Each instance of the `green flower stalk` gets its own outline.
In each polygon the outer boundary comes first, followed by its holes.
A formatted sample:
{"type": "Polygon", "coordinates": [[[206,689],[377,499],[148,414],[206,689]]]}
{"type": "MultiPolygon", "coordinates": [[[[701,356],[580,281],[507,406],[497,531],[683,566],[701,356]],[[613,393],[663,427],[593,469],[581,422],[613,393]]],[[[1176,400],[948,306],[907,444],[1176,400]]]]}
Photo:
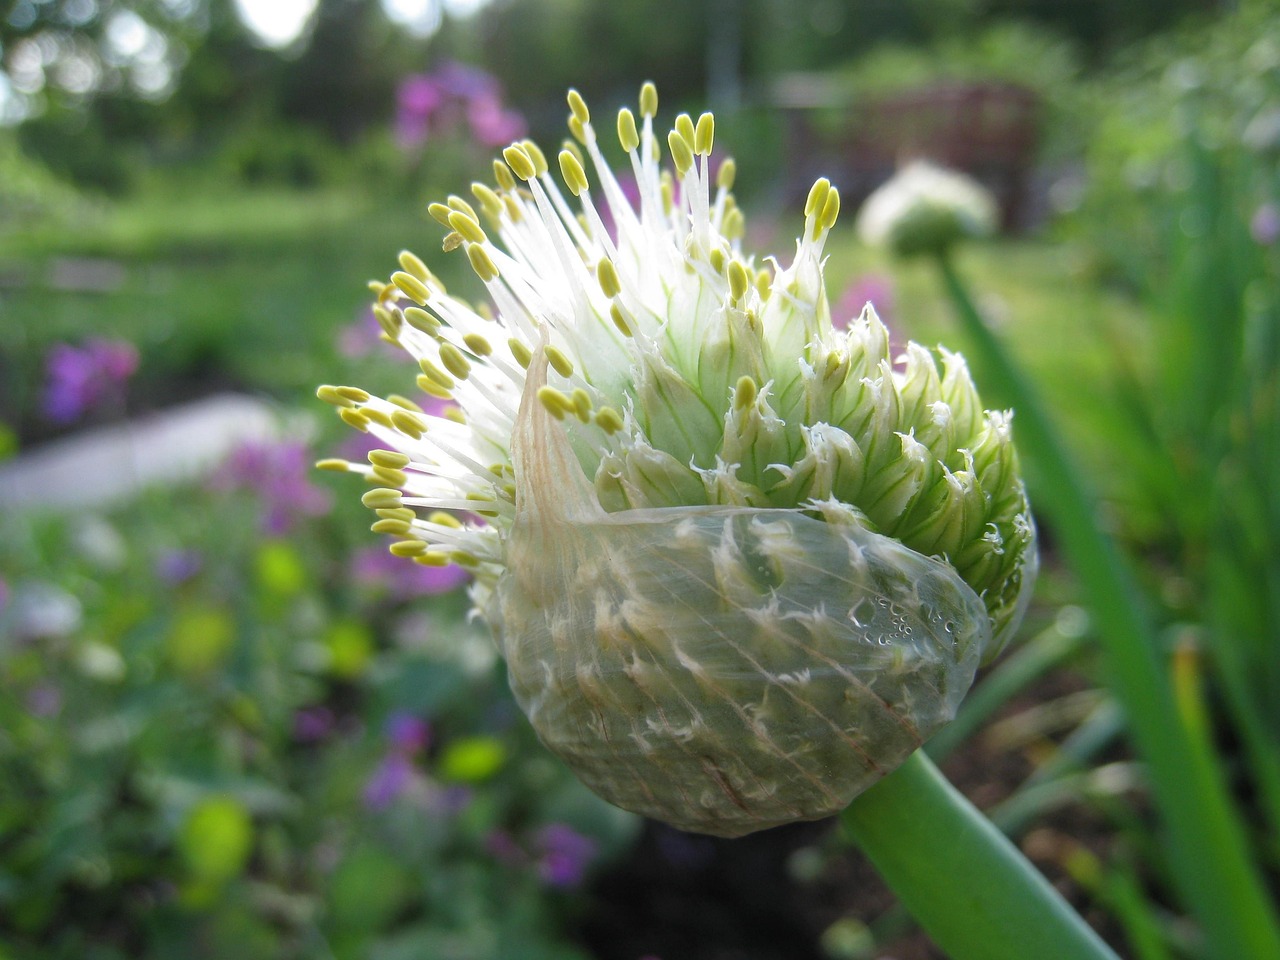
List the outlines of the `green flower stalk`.
{"type": "Polygon", "coordinates": [[[658,93],[649,83],[641,91],[639,116],[620,110],[616,130],[641,194],[633,207],[602,156],[586,103],[570,91],[572,142],[556,158],[568,197],[538,147],[527,141],[505,149],[493,185],[473,184],[475,204],[455,196],[429,210],[446,229],[444,249],[464,251],[493,304],[475,307],[448,293],[418,257],[405,252],[389,282],[374,284],[384,334],[420,362],[419,389],[453,404],[439,416],[402,397],[379,398],[353,387],[321,387],[344,420],[385,444],[363,464],[327,460],[321,465],[359,473],[376,486],[363,496],[395,553],[425,564],[462,563],[475,572],[472,600],[502,648],[515,696],[541,737],[593,790],[617,805],[692,830],[727,836],[835,813],[899,765],[953,716],[979,665],[994,656],[1019,623],[1035,572],[1035,536],[1012,442],[1010,413],[984,411],[961,356],[910,345],[894,358],[886,329],[869,307],[842,330],[833,325],[823,284],[823,247],[839,213],[839,193],[823,179],[808,194],[803,234],[789,266],[744,255],[731,159],[712,172],[713,117],[681,115],[664,138],[674,173],[663,169],[654,121],[658,93]],[[595,196],[602,196],[614,226],[607,228],[595,196]]]}

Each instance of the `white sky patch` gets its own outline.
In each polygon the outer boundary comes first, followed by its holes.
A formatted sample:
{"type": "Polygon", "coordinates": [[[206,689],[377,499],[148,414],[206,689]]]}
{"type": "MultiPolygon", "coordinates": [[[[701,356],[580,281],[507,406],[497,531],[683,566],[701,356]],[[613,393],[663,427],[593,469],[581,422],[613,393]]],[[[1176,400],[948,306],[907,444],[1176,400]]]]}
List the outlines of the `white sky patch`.
{"type": "Polygon", "coordinates": [[[394,23],[403,27],[416,37],[423,38],[431,36],[439,29],[442,19],[442,9],[441,0],[381,0],[386,16],[394,23]]]}
{"type": "Polygon", "coordinates": [[[264,45],[274,48],[281,48],[287,46],[299,37],[305,28],[317,5],[317,0],[235,0],[235,5],[240,19],[264,45]]]}

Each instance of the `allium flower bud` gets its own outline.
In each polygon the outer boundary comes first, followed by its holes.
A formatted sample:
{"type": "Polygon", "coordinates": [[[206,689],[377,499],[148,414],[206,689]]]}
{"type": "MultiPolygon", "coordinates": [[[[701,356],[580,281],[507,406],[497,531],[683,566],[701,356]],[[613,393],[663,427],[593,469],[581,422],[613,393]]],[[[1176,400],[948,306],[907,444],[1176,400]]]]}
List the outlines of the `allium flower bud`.
{"type": "Polygon", "coordinates": [[[551,163],[528,141],[506,149],[493,186],[474,185],[479,211],[457,196],[430,209],[483,280],[494,307],[477,309],[450,295],[415,255],[405,253],[389,284],[374,284],[384,333],[419,360],[421,390],[457,405],[434,417],[403,397],[378,398],[351,386],[319,389],[345,420],[386,443],[363,464],[324,460],[322,466],[359,472],[376,486],[364,495],[397,554],[424,564],[463,563],[474,572],[472,600],[501,645],[516,698],[545,742],[594,790],[620,806],[690,829],[727,836],[833,813],[897,765],[952,716],[982,659],[992,656],[1017,625],[1034,575],[1034,533],[1011,439],[1009,413],[984,412],[961,357],[943,351],[941,366],[918,344],[892,359],[887,331],[870,309],[843,331],[833,328],[823,282],[822,250],[839,210],[839,192],[820,179],[808,195],[804,232],[791,265],[759,264],[740,249],[743,221],[725,179],[710,175],[713,119],[681,116],[666,138],[655,135],[656,90],[645,85],[640,120],[622,110],[617,129],[639,188],[638,208],[631,205],[601,155],[587,105],[572,92],[570,125],[578,144],[551,163]],[[605,228],[592,192],[602,192],[615,228],[605,228]],[[576,211],[550,174],[557,166],[577,202],[576,211]],[[659,165],[663,142],[671,151],[676,178],[659,165]]]}
{"type": "Polygon", "coordinates": [[[857,222],[859,234],[867,244],[886,247],[899,256],[944,252],[960,239],[989,236],[997,227],[997,207],[990,193],[969,176],[922,161],[916,161],[904,167],[869,196],[860,210],[857,222]]]}

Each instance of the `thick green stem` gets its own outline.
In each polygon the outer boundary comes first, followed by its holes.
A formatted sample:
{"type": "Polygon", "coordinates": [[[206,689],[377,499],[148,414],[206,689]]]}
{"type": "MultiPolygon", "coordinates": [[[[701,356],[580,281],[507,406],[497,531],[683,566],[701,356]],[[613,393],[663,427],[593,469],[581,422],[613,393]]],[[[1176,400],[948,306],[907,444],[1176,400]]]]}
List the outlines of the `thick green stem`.
{"type": "Polygon", "coordinates": [[[986,377],[1016,410],[1015,431],[1036,502],[1050,520],[1056,539],[1075,573],[1094,618],[1111,687],[1124,710],[1136,748],[1148,768],[1155,802],[1168,837],[1177,881],[1187,905],[1203,928],[1210,954],[1222,960],[1255,957],[1280,958],[1280,926],[1259,871],[1249,855],[1244,830],[1213,754],[1191,734],[1174,701],[1166,658],[1160,653],[1155,626],[1130,568],[1097,521],[1095,499],[1067,453],[1037,394],[975,308],[949,258],[938,257],[942,278],[986,377]]]}
{"type": "Polygon", "coordinates": [[[1116,960],[1116,956],[1021,853],[939,773],[923,752],[918,751],[897,770],[854,800],[842,815],[842,824],[937,945],[954,960],[1025,960],[1030,957],[1069,960],[1116,960]]]}

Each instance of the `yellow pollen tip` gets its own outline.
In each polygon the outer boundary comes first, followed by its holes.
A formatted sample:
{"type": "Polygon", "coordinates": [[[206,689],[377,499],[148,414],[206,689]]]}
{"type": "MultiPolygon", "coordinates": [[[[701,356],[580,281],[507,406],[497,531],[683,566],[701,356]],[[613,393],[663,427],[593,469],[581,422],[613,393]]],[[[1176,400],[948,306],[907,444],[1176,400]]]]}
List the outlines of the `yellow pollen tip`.
{"type": "Polygon", "coordinates": [[[819,178],[813,185],[808,195],[804,211],[805,218],[820,213],[831,187],[830,181],[825,178],[819,178]]]}
{"type": "Polygon", "coordinates": [[[730,263],[728,270],[728,278],[731,296],[734,301],[741,301],[749,289],[750,281],[746,269],[740,261],[735,260],[730,263]]]}
{"type": "Polygon", "coordinates": [[[725,237],[731,240],[740,239],[745,233],[745,220],[741,211],[735,207],[726,213],[722,226],[722,231],[725,237]]]}
{"type": "Polygon", "coordinates": [[[397,271],[390,276],[392,281],[399,290],[420,306],[425,305],[430,298],[430,291],[422,281],[408,272],[402,271],[397,271]]]}
{"type": "Polygon", "coordinates": [[[315,468],[321,470],[337,472],[345,472],[349,470],[351,466],[349,462],[343,459],[333,458],[320,459],[315,464],[315,468]]]}
{"type": "Polygon", "coordinates": [[[622,309],[617,303],[613,303],[610,308],[610,316],[615,325],[623,335],[629,337],[633,335],[633,330],[622,309]]]}
{"type": "Polygon", "coordinates": [[[442,387],[448,389],[452,389],[455,385],[455,381],[446,373],[429,359],[424,357],[419,360],[419,365],[424,375],[442,387]]]}
{"type": "Polygon", "coordinates": [[[586,103],[578,91],[571,88],[567,94],[567,101],[574,117],[584,126],[590,123],[590,114],[586,103]]]}
{"type": "Polygon", "coordinates": [[[449,217],[449,226],[456,231],[466,240],[472,243],[483,243],[487,241],[487,236],[477,221],[463,212],[454,210],[449,217]]]}
{"type": "Polygon", "coordinates": [[[429,282],[431,275],[429,270],[421,259],[409,250],[402,250],[397,257],[402,269],[425,283],[429,282]]]}
{"type": "Polygon", "coordinates": [[[423,411],[419,405],[409,399],[397,394],[389,394],[386,398],[388,402],[405,410],[417,413],[422,413],[423,411]]]}
{"type": "Polygon", "coordinates": [[[617,125],[617,132],[619,140],[624,150],[629,153],[637,149],[640,141],[634,114],[627,108],[623,108],[618,112],[617,125]]]}
{"type": "Polygon", "coordinates": [[[475,210],[469,203],[459,196],[450,194],[447,198],[447,204],[452,210],[460,212],[466,215],[472,219],[478,221],[478,217],[475,210]]]}
{"type": "Polygon", "coordinates": [[[492,346],[488,340],[482,335],[474,333],[464,335],[463,340],[469,350],[478,356],[488,356],[493,353],[492,346]]]}
{"type": "Polygon", "coordinates": [[[676,117],[674,125],[676,129],[689,145],[691,150],[696,140],[696,132],[693,120],[688,113],[681,113],[676,117]]]}
{"type": "Polygon", "coordinates": [[[481,208],[484,213],[495,220],[499,218],[503,210],[502,200],[492,189],[485,184],[478,182],[473,182],[470,188],[477,201],[481,204],[481,208]]]}
{"type": "Polygon", "coordinates": [[[389,488],[374,488],[364,493],[361,500],[365,506],[374,509],[394,509],[402,506],[402,494],[400,490],[389,488]]]}
{"type": "Polygon", "coordinates": [[[416,539],[411,539],[394,542],[388,548],[393,555],[404,558],[413,558],[426,553],[429,548],[426,542],[416,539]]]}
{"type": "Polygon", "coordinates": [[[435,567],[441,567],[448,566],[451,562],[449,555],[445,553],[437,551],[428,551],[412,558],[414,562],[424,566],[435,567]]]}
{"type": "Polygon", "coordinates": [[[756,398],[758,389],[754,380],[748,376],[743,376],[737,382],[734,392],[733,402],[735,409],[742,410],[752,404],[756,398]]]}
{"type": "Polygon", "coordinates": [[[828,230],[832,229],[837,220],[840,208],[840,198],[838,189],[833,186],[830,190],[823,205],[820,217],[821,226],[828,230]]]}
{"type": "Polygon", "coordinates": [[[571,115],[568,119],[567,124],[571,134],[579,143],[586,144],[587,140],[586,129],[576,116],[571,115]]]}
{"type": "Polygon", "coordinates": [[[340,417],[349,425],[363,432],[367,432],[370,424],[369,418],[359,411],[351,408],[340,408],[338,411],[340,417]]]}
{"type": "Polygon", "coordinates": [[[693,154],[688,142],[678,129],[672,129],[668,135],[668,145],[679,176],[684,177],[693,166],[693,154]]]}
{"type": "Polygon", "coordinates": [[[712,268],[717,273],[723,273],[725,268],[725,253],[719,248],[712,249],[708,257],[708,261],[712,268]]]}
{"type": "Polygon", "coordinates": [[[402,470],[379,466],[374,466],[369,477],[370,482],[375,482],[388,487],[403,487],[408,481],[408,475],[402,470]]]}
{"type": "Polygon", "coordinates": [[[736,177],[736,162],[731,158],[727,158],[721,164],[717,173],[717,187],[726,191],[732,190],[736,177]]]}
{"type": "Polygon", "coordinates": [[[693,142],[696,153],[705,157],[710,156],[714,139],[714,117],[712,113],[706,112],[700,116],[696,126],[693,142]]]}
{"type": "Polygon", "coordinates": [[[533,180],[537,175],[537,171],[533,161],[528,154],[523,146],[518,144],[514,144],[503,150],[503,157],[516,177],[527,182],[533,180]]]}
{"type": "Polygon", "coordinates": [[[558,420],[562,420],[567,413],[577,413],[573,403],[563,392],[549,386],[542,386],[537,392],[537,397],[539,401],[550,414],[558,420]]]}
{"type": "Polygon", "coordinates": [[[427,520],[430,523],[455,529],[463,529],[463,524],[456,517],[448,513],[441,511],[435,511],[428,515],[427,520]]]}
{"type": "Polygon", "coordinates": [[[383,518],[374,522],[370,528],[373,533],[386,534],[397,536],[408,536],[411,531],[410,523],[404,520],[395,518],[383,518]]]}
{"type": "Polygon", "coordinates": [[[432,315],[419,307],[407,307],[402,313],[405,321],[412,327],[422,332],[433,335],[441,328],[441,323],[432,315]]]}
{"type": "Polygon", "coordinates": [[[508,191],[512,191],[516,189],[516,182],[512,175],[511,169],[501,160],[494,159],[493,164],[493,169],[495,181],[501,189],[508,191]]]}
{"type": "Polygon", "coordinates": [[[453,212],[451,208],[443,203],[437,202],[433,202],[429,204],[427,209],[430,216],[443,226],[449,227],[449,215],[453,212]]]}
{"type": "Polygon", "coordinates": [[[620,281],[614,263],[609,258],[602,258],[597,265],[596,273],[598,281],[605,296],[611,299],[619,295],[621,291],[620,281]]]}
{"type": "Polygon", "coordinates": [[[316,391],[316,395],[320,400],[338,407],[353,407],[356,402],[341,394],[336,386],[330,385],[320,385],[316,391]]]}
{"type": "Polygon", "coordinates": [[[582,423],[590,423],[590,416],[592,408],[592,404],[589,396],[583,388],[575,388],[572,392],[570,398],[577,416],[582,423]]]}
{"type": "Polygon", "coordinates": [[[424,393],[438,399],[449,400],[453,399],[452,389],[444,387],[431,378],[424,375],[419,375],[415,381],[419,389],[424,393]]]}
{"type": "Polygon", "coordinates": [[[655,117],[658,109],[658,93],[655,84],[651,82],[646,82],[641,86],[639,101],[640,114],[644,117],[650,118],[655,117]]]}
{"type": "Polygon", "coordinates": [[[470,243],[466,248],[468,257],[473,269],[483,282],[490,282],[499,276],[498,270],[492,259],[484,248],[477,243],[470,243]]]}
{"type": "Polygon", "coordinates": [[[508,339],[508,347],[513,357],[522,368],[527,369],[532,359],[532,350],[522,342],[514,338],[508,339]]]}
{"type": "Polygon", "coordinates": [[[568,378],[572,376],[574,371],[574,366],[570,359],[560,350],[553,346],[547,346],[545,352],[550,365],[563,377],[568,378]]]}
{"type": "Polygon", "coordinates": [[[366,406],[359,411],[371,422],[376,423],[389,429],[393,429],[394,425],[390,415],[380,409],[372,407],[366,406]]]}
{"type": "Polygon", "coordinates": [[[541,176],[547,173],[549,168],[546,158],[542,151],[534,141],[526,139],[521,144],[535,166],[535,171],[537,176],[541,176]]]}
{"type": "Polygon", "coordinates": [[[401,506],[390,508],[375,508],[375,514],[382,519],[398,519],[406,523],[411,523],[418,518],[415,511],[407,507],[401,506]]]}
{"type": "Polygon", "coordinates": [[[589,188],[587,177],[580,161],[571,151],[566,149],[561,151],[558,158],[561,172],[567,187],[574,196],[578,196],[589,188]]]}
{"type": "Polygon", "coordinates": [[[403,434],[415,439],[420,438],[427,428],[425,420],[419,414],[403,409],[397,409],[390,414],[394,428],[403,434]]]}
{"type": "Polygon", "coordinates": [[[399,469],[405,467],[411,462],[408,456],[398,451],[384,450],[371,450],[367,455],[369,462],[375,466],[380,466],[391,469],[399,469]]]}
{"type": "Polygon", "coordinates": [[[446,370],[460,380],[464,380],[470,375],[471,365],[460,349],[450,343],[446,342],[441,344],[439,349],[440,359],[446,370]]]}
{"type": "Polygon", "coordinates": [[[371,399],[370,393],[358,387],[348,386],[339,386],[335,388],[338,394],[350,400],[363,403],[371,399]]]}
{"type": "Polygon", "coordinates": [[[612,434],[621,430],[624,425],[622,418],[612,407],[601,407],[595,414],[595,423],[607,434],[612,434]]]}

